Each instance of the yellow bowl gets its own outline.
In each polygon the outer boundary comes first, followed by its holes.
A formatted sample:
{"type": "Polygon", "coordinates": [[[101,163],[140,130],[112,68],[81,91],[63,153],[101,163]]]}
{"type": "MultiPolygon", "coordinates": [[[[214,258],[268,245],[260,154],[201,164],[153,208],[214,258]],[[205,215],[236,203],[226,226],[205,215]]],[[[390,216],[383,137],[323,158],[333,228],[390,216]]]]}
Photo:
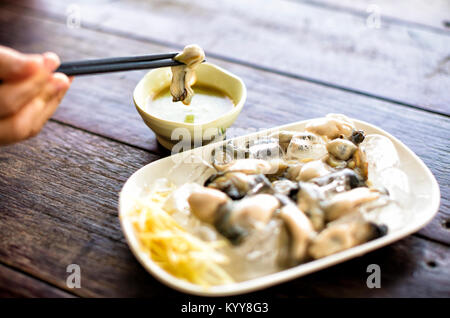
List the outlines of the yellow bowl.
{"type": "Polygon", "coordinates": [[[202,63],[196,70],[197,80],[196,84],[209,86],[220,90],[226,93],[233,101],[235,105],[233,109],[210,122],[198,124],[177,122],[158,118],[146,112],[146,104],[149,96],[157,93],[170,85],[172,74],[169,67],[155,69],[148,72],[139,82],[134,90],[133,96],[135,107],[146,124],[156,135],[157,139],[161,145],[170,150],[176,144],[180,144],[180,138],[185,147],[205,145],[213,141],[216,142],[224,139],[226,129],[232,125],[241,111],[245,102],[247,93],[245,85],[241,79],[235,75],[215,65],[208,63],[202,63]]]}

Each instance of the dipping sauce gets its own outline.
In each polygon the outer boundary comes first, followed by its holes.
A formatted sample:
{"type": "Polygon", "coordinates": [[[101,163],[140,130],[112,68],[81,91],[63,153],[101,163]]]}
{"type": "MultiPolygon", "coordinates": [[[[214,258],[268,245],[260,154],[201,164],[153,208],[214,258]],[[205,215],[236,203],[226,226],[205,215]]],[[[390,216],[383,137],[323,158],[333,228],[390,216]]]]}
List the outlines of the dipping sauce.
{"type": "Polygon", "coordinates": [[[148,98],[146,106],[147,113],[161,119],[185,123],[206,123],[218,118],[233,109],[234,105],[232,99],[223,92],[215,88],[201,85],[196,85],[192,87],[195,93],[190,105],[185,105],[181,102],[172,102],[172,97],[168,87],[164,89],[155,95],[148,98]]]}

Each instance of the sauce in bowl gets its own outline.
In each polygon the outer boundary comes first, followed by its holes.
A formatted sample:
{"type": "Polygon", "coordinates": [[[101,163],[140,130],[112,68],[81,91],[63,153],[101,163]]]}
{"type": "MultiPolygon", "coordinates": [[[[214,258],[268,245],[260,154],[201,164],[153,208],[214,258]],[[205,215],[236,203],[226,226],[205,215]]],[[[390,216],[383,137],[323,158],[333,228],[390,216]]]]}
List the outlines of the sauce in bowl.
{"type": "Polygon", "coordinates": [[[168,86],[156,94],[148,97],[146,105],[146,112],[153,116],[161,119],[184,123],[191,123],[200,124],[212,121],[220,117],[224,114],[232,110],[235,105],[233,101],[227,94],[222,91],[212,87],[203,85],[196,85],[192,87],[195,94],[190,104],[185,106],[182,102],[173,102],[168,86]]]}

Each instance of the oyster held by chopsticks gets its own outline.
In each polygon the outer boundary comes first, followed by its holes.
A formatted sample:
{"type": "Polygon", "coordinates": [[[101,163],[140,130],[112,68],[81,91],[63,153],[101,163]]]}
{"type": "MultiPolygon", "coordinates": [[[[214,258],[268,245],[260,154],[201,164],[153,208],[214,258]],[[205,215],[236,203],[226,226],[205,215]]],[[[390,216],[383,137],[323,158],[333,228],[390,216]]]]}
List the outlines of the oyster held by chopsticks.
{"type": "Polygon", "coordinates": [[[192,99],[194,92],[191,87],[196,81],[195,68],[205,60],[205,54],[202,48],[195,44],[193,45],[189,45],[184,48],[182,52],[175,56],[175,60],[183,63],[184,65],[175,66],[171,67],[172,73],[172,81],[170,87],[170,92],[173,98],[173,102],[182,101],[185,105],[189,105],[192,99]]]}

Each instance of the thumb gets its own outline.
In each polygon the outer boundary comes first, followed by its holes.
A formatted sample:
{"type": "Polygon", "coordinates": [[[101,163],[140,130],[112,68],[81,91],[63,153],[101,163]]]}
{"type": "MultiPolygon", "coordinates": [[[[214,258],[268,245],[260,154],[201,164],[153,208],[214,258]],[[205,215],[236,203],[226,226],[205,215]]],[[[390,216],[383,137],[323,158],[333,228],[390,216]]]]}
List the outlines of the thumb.
{"type": "Polygon", "coordinates": [[[4,81],[12,81],[22,79],[27,77],[35,73],[38,69],[42,68],[44,61],[43,57],[40,55],[23,54],[19,52],[12,49],[6,47],[0,46],[0,79],[4,81]]]}

